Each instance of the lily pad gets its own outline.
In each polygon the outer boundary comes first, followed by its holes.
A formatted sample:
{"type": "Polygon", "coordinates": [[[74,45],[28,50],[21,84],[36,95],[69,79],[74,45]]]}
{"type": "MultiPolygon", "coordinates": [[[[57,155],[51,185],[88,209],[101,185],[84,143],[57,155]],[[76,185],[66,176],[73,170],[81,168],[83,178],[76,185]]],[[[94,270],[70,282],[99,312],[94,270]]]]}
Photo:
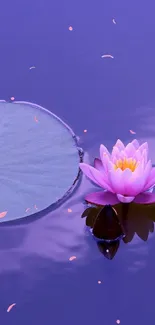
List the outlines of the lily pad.
{"type": "Polygon", "coordinates": [[[56,206],[58,202],[60,203],[70,194],[78,180],[79,172],[79,161],[81,160],[80,149],[78,148],[76,138],[72,130],[60,119],[54,114],[40,106],[31,103],[23,102],[13,102],[9,103],[4,101],[0,101],[0,185],[1,189],[0,193],[0,214],[5,217],[0,218],[0,222],[4,222],[26,217],[27,216],[43,210],[50,206],[56,206]],[[4,216],[1,212],[7,212],[4,216]]]}

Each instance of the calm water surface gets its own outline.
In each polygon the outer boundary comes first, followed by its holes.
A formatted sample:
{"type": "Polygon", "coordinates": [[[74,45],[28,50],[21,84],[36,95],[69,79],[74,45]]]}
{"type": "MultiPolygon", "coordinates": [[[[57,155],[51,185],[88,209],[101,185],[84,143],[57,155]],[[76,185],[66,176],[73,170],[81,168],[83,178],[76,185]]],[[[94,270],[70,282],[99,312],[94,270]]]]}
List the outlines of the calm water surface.
{"type": "MultiPolygon", "coordinates": [[[[80,144],[86,152],[85,159],[91,163],[97,154],[100,143],[104,143],[110,150],[117,138],[127,142],[134,139],[129,130],[135,130],[137,139],[148,141],[152,160],[155,164],[155,73],[154,69],[155,47],[154,43],[155,25],[154,13],[155,7],[154,1],[93,0],[89,1],[75,0],[6,1],[2,0],[0,14],[0,99],[9,99],[12,95],[17,100],[23,100],[36,103],[54,112],[66,121],[80,138],[80,144]],[[112,54],[115,59],[101,59],[102,54],[112,54]],[[113,17],[117,24],[112,24],[113,17]],[[33,65],[37,68],[28,70],[33,65]],[[73,27],[72,31],[68,30],[69,26],[73,27]],[[89,130],[85,134],[84,129],[89,130]]],[[[154,234],[150,235],[148,241],[144,242],[136,235],[129,245],[122,244],[114,259],[110,261],[100,254],[91,236],[85,229],[85,221],[79,217],[84,209],[84,194],[94,188],[87,179],[83,178],[78,190],[65,204],[55,211],[33,222],[22,223],[16,226],[0,227],[0,316],[1,324],[74,325],[99,324],[114,325],[118,318],[122,325],[154,324],[155,320],[154,300],[155,284],[154,278],[155,270],[154,250],[155,244],[154,234]],[[6,312],[7,306],[13,303],[17,303],[10,313],[6,312]],[[69,262],[69,256],[76,255],[76,260],[69,262]],[[67,212],[68,208],[72,209],[72,213],[67,212]],[[102,282],[99,286],[98,281],[102,282]]]]}

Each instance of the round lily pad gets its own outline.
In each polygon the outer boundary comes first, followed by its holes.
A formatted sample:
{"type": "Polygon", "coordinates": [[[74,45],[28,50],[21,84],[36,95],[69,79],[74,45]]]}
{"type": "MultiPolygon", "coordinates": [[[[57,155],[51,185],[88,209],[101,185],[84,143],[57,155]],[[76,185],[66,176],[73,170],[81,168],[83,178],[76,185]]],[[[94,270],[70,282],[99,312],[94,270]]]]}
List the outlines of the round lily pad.
{"type": "Polygon", "coordinates": [[[45,209],[50,206],[60,203],[71,191],[74,187],[78,178],[79,172],[80,151],[77,145],[76,137],[71,129],[60,119],[56,115],[45,109],[35,104],[24,102],[10,102],[0,101],[0,196],[0,222],[10,221],[28,216],[45,209]]]}

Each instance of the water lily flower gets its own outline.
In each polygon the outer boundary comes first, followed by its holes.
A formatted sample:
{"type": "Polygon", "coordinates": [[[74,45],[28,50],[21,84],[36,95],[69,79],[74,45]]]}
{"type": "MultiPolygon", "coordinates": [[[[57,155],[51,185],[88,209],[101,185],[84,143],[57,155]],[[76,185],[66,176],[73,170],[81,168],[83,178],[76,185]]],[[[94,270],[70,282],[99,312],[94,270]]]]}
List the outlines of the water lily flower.
{"type": "Polygon", "coordinates": [[[111,153],[107,149],[102,143],[100,146],[100,159],[96,158],[94,162],[94,167],[91,166],[85,163],[80,163],[80,167],[84,174],[91,180],[103,189],[104,191],[97,192],[88,194],[85,199],[87,201],[94,204],[101,205],[109,204],[113,205],[120,202],[125,203],[129,203],[133,201],[136,203],[150,204],[155,202],[155,193],[151,193],[151,191],[155,185],[155,169],[152,165],[151,160],[148,160],[148,143],[146,142],[141,145],[135,138],[131,143],[128,143],[126,147],[122,141],[118,139],[111,153]]]}

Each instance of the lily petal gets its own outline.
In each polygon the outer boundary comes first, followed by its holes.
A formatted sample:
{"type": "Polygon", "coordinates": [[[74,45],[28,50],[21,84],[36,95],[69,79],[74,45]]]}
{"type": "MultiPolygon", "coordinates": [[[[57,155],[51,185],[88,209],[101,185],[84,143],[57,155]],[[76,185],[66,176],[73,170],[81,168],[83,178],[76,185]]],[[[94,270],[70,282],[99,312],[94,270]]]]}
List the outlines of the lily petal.
{"type": "Polygon", "coordinates": [[[102,172],[102,173],[93,167],[85,163],[80,163],[79,165],[84,174],[91,180],[98,185],[103,188],[112,192],[113,192],[113,191],[109,185],[108,186],[108,181],[105,173],[102,172]]]}
{"type": "Polygon", "coordinates": [[[120,194],[117,194],[117,197],[120,202],[125,203],[129,203],[133,201],[135,197],[129,196],[124,196],[120,194]]]}
{"type": "Polygon", "coordinates": [[[121,193],[121,194],[125,193],[124,183],[123,172],[119,167],[118,169],[114,170],[115,169],[111,169],[109,172],[109,178],[110,184],[113,189],[115,193],[121,193]]]}
{"type": "Polygon", "coordinates": [[[134,180],[134,178],[132,179],[131,177],[131,181],[128,187],[126,192],[124,192],[128,195],[136,196],[137,195],[143,191],[144,185],[144,181],[143,177],[140,176],[136,178],[134,180]]]}
{"type": "Polygon", "coordinates": [[[100,146],[100,157],[102,162],[103,156],[107,155],[110,156],[110,154],[107,148],[102,144],[100,146]]]}
{"type": "Polygon", "coordinates": [[[149,176],[145,185],[143,191],[145,191],[150,188],[154,186],[155,184],[155,167],[153,167],[150,172],[149,176]]]}
{"type": "Polygon", "coordinates": [[[125,147],[123,143],[119,138],[116,142],[115,146],[121,151],[125,149],[125,147]]]}
{"type": "Polygon", "coordinates": [[[104,168],[104,170],[106,173],[107,175],[109,171],[109,165],[110,161],[111,161],[109,156],[107,155],[103,155],[102,159],[102,163],[104,168]]]}
{"type": "Polygon", "coordinates": [[[117,193],[122,194],[126,193],[124,194],[131,196],[130,189],[131,181],[132,173],[130,169],[126,168],[122,173],[123,173],[122,178],[123,183],[124,193],[118,191],[117,193]]]}
{"type": "MultiPolygon", "coordinates": [[[[131,175],[130,178],[128,174],[128,176],[126,180],[124,179],[125,186],[125,190],[124,194],[128,196],[134,196],[134,197],[145,190],[143,190],[144,188],[145,182],[145,178],[143,177],[142,176],[144,172],[143,167],[142,165],[139,165],[133,173],[131,171],[131,175]]],[[[125,172],[128,170],[126,169],[124,172],[125,172]]],[[[127,172],[129,173],[129,171],[127,172]]]]}
{"type": "Polygon", "coordinates": [[[148,153],[148,143],[146,142],[142,144],[139,148],[139,149],[141,152],[142,153],[145,148],[148,153]]]}
{"type": "Polygon", "coordinates": [[[125,151],[120,151],[118,147],[115,145],[112,150],[111,157],[112,161],[114,157],[115,158],[118,159],[116,160],[120,159],[122,152],[123,152],[125,151]]]}
{"type": "Polygon", "coordinates": [[[142,157],[142,154],[140,150],[138,149],[140,148],[138,148],[133,156],[134,159],[135,157],[136,161],[141,161],[142,157]]]}
{"type": "Polygon", "coordinates": [[[144,149],[142,153],[142,154],[144,161],[144,165],[146,165],[148,160],[148,153],[146,149],[144,149]]]}
{"type": "Polygon", "coordinates": [[[85,200],[90,203],[98,205],[105,205],[107,204],[114,205],[119,203],[119,201],[116,196],[115,194],[108,192],[104,191],[106,192],[97,192],[91,193],[87,195],[86,194],[85,200]]]}
{"type": "Polygon", "coordinates": [[[97,158],[95,158],[94,161],[94,167],[98,170],[102,172],[104,172],[104,168],[101,160],[97,158]]]}
{"type": "Polygon", "coordinates": [[[136,149],[136,151],[139,147],[140,146],[138,141],[136,140],[138,139],[135,139],[130,143],[133,144],[136,149]]]}
{"type": "Polygon", "coordinates": [[[155,203],[155,193],[142,193],[138,195],[137,195],[135,199],[134,200],[135,203],[142,204],[150,204],[155,203]]]}
{"type": "Polygon", "coordinates": [[[131,143],[129,143],[125,148],[124,152],[126,153],[127,157],[133,157],[136,151],[136,150],[135,146],[131,143]]]}
{"type": "Polygon", "coordinates": [[[151,172],[152,168],[151,160],[149,160],[146,165],[145,168],[143,176],[145,179],[145,183],[146,183],[148,179],[151,172]]]}

